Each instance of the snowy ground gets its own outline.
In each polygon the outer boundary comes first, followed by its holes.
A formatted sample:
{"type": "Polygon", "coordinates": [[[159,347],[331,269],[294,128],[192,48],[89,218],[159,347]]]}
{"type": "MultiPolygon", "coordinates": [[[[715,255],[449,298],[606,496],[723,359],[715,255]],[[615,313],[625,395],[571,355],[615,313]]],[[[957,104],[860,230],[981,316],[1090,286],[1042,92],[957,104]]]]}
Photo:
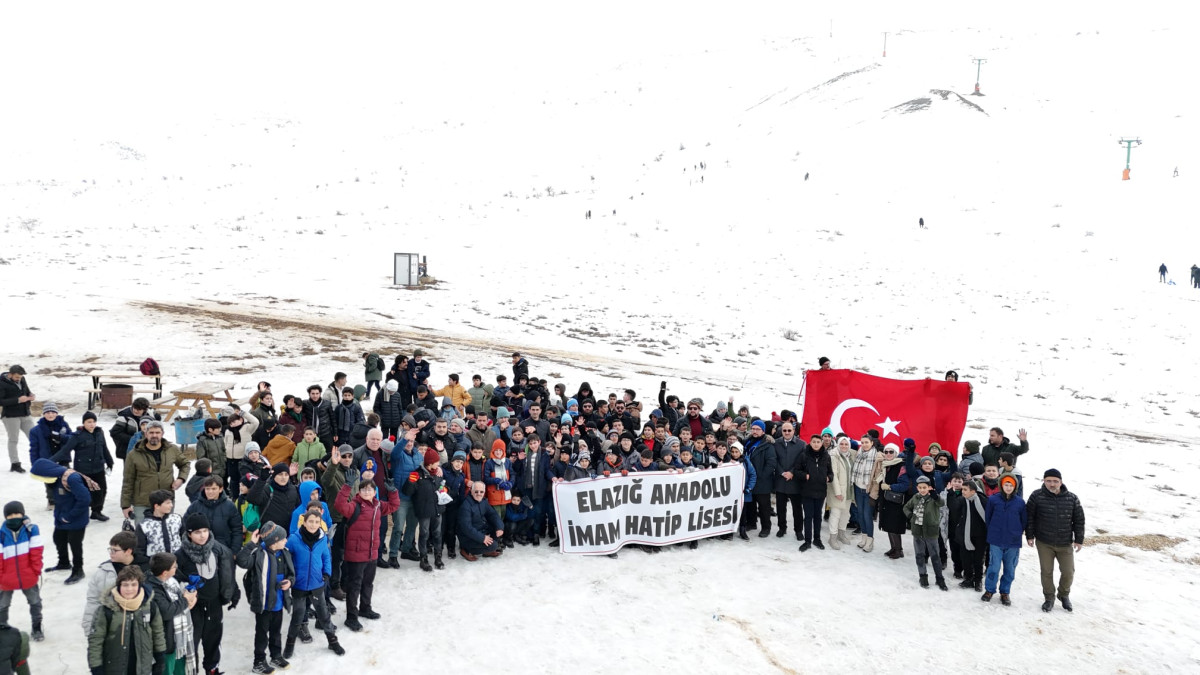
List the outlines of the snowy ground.
{"type": "MultiPolygon", "coordinates": [[[[77,424],[89,369],[126,368],[154,355],[172,386],[209,378],[235,380],[243,393],[262,378],[291,393],[342,369],[358,377],[360,352],[428,351],[439,383],[449,371],[495,378],[514,347],[530,355],[534,373],[573,389],[585,379],[600,393],[631,385],[647,401],[664,378],[675,393],[748,402],[757,412],[795,408],[801,372],[825,354],[838,366],[894,377],[936,376],[953,367],[976,386],[966,438],[984,438],[988,427],[1028,428],[1033,451],[1019,463],[1029,480],[1055,465],[1086,505],[1089,534],[1180,537],[1158,552],[1112,542],[1088,546],[1078,557],[1074,615],[1040,613],[1036,556],[1024,554],[1010,609],[980,604],[974,593],[919,590],[913,563],[850,551],[797,554],[793,539],[702,544],[699,550],[594,560],[525,549],[488,564],[452,562],[444,573],[381,572],[378,595],[386,620],[345,643],[387,668],[397,657],[378,640],[386,632],[463,666],[507,672],[626,669],[663,671],[844,672],[899,655],[942,670],[948,660],[1010,671],[1193,671],[1200,662],[1195,619],[1200,544],[1195,536],[1200,363],[1188,344],[1200,292],[1186,287],[1200,235],[1188,224],[1197,156],[1196,98],[1180,77],[1192,43],[1166,4],[1137,14],[1064,11],[1027,26],[1020,11],[1002,17],[953,11],[741,9],[698,5],[692,12],[613,5],[600,16],[572,17],[556,5],[478,9],[468,19],[433,8],[398,17],[365,9],[326,14],[266,8],[179,18],[148,8],[141,21],[187,22],[189,32],[154,30],[85,6],[66,24],[38,9],[5,9],[0,48],[13,101],[0,112],[0,278],[4,361],[23,363],[41,400],[54,399],[77,424]],[[495,656],[500,647],[454,633],[463,622],[495,627],[497,637],[549,640],[559,660],[495,656]],[[427,254],[438,286],[415,293],[391,287],[391,254],[398,251],[427,254]],[[1130,182],[1121,182],[1121,135],[1141,135],[1130,182]],[[1005,635],[1004,650],[971,648],[962,635],[1005,635]],[[985,57],[981,97],[973,97],[974,57],[985,57]],[[1156,283],[1162,261],[1177,286],[1156,283]],[[910,635],[934,636],[918,650],[910,635]]],[[[38,672],[81,673],[80,595],[53,577],[46,586],[50,636],[33,653],[38,672]]],[[[243,608],[228,619],[226,670],[249,666],[250,617],[243,608]]],[[[38,504],[39,486],[2,473],[0,493],[38,504]]],[[[89,567],[99,560],[112,524],[89,528],[89,567]]],[[[322,650],[312,670],[335,667],[322,650]]],[[[24,627],[20,598],[11,616],[24,627]]]]}

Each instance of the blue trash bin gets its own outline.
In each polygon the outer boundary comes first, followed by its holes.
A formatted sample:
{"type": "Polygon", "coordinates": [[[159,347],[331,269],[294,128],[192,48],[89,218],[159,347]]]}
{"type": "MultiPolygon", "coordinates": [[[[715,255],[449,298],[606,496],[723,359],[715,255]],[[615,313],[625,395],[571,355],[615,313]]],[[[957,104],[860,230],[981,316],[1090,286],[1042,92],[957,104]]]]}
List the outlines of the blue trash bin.
{"type": "Polygon", "coordinates": [[[195,444],[196,437],[204,431],[204,426],[205,418],[185,420],[181,419],[174,422],[175,436],[175,441],[183,450],[187,450],[187,446],[195,444]]]}

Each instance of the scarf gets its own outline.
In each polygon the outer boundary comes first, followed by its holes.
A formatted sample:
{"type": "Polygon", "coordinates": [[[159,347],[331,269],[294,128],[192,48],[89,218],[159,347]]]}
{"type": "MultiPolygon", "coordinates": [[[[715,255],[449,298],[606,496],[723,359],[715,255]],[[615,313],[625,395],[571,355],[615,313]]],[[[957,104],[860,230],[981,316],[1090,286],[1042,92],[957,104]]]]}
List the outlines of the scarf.
{"type": "Polygon", "coordinates": [[[387,386],[382,388],[382,400],[385,402],[390,402],[391,393],[387,386]]]}
{"type": "Polygon", "coordinates": [[[128,613],[136,611],[143,605],[145,594],[144,588],[139,587],[137,595],[131,599],[125,598],[119,593],[119,584],[111,589],[112,596],[115,602],[124,613],[122,620],[121,645],[125,646],[125,626],[129,624],[128,613]]]}
{"type": "Polygon", "coordinates": [[[968,551],[974,551],[975,547],[971,539],[971,524],[972,518],[969,509],[973,507],[979,515],[982,520],[986,523],[986,513],[982,504],[982,501],[977,494],[968,501],[968,511],[965,518],[964,543],[968,551]]]}
{"type": "Polygon", "coordinates": [[[321,537],[321,529],[319,529],[315,532],[310,533],[306,527],[300,526],[298,530],[302,540],[305,544],[311,548],[321,537]]]}
{"type": "Polygon", "coordinates": [[[231,424],[226,428],[233,436],[235,443],[241,443],[242,441],[240,433],[241,429],[244,427],[245,423],[235,426],[231,424]]]}
{"type": "MultiPolygon", "coordinates": [[[[175,653],[177,661],[185,662],[185,675],[194,675],[199,671],[198,656],[195,648],[193,626],[189,611],[180,611],[173,617],[172,628],[174,632],[176,649],[175,653]]],[[[182,594],[182,589],[178,581],[174,578],[170,578],[162,584],[172,602],[178,602],[182,594]]]]}
{"type": "Polygon", "coordinates": [[[184,538],[181,548],[186,556],[197,566],[197,573],[206,580],[211,579],[215,576],[217,568],[216,558],[213,549],[216,541],[211,535],[204,545],[198,545],[191,541],[189,537],[184,538]]]}
{"type": "Polygon", "coordinates": [[[927,497],[918,496],[915,500],[915,505],[912,512],[912,525],[917,526],[924,524],[925,507],[929,500],[927,497]]]}
{"type": "MultiPolygon", "coordinates": [[[[504,461],[506,461],[504,457],[498,459],[493,456],[494,477],[498,480],[502,482],[509,480],[508,471],[504,461]]],[[[505,502],[508,502],[511,498],[511,492],[508,490],[503,490],[503,497],[505,502]]]]}

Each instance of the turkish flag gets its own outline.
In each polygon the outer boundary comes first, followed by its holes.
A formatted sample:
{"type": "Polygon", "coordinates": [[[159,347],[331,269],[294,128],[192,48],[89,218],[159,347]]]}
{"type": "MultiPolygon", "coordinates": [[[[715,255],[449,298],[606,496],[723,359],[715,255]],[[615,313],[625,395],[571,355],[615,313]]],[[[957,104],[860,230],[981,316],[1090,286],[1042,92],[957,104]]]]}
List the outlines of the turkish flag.
{"type": "Polygon", "coordinates": [[[800,433],[803,441],[829,427],[835,435],[840,431],[857,440],[871,428],[877,428],[882,444],[893,443],[903,448],[903,438],[914,438],[918,454],[926,455],[930,443],[937,442],[957,458],[968,409],[969,384],[928,379],[914,380],[898,380],[879,377],[851,370],[811,370],[806,372],[806,389],[800,433]]]}

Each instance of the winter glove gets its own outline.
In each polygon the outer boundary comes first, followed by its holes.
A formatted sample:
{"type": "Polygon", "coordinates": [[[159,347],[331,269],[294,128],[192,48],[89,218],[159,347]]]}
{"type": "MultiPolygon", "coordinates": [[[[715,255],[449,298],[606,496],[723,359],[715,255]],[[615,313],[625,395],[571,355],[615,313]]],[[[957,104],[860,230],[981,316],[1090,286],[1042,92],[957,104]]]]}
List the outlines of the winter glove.
{"type": "Polygon", "coordinates": [[[512,481],[501,481],[498,486],[501,490],[508,491],[512,489],[512,481]]]}
{"type": "Polygon", "coordinates": [[[667,382],[665,381],[661,381],[660,386],[660,390],[665,391],[667,388],[667,382]]]}
{"type": "Polygon", "coordinates": [[[91,675],[104,675],[104,670],[103,666],[98,666],[90,669],[91,675]]]}
{"type": "Polygon", "coordinates": [[[628,470],[626,469],[622,469],[621,471],[621,475],[624,476],[628,476],[629,474],[628,470]]]}
{"type": "Polygon", "coordinates": [[[235,583],[232,596],[228,609],[231,611],[234,610],[237,606],[241,598],[241,590],[235,583]]]}
{"type": "Polygon", "coordinates": [[[385,489],[389,492],[396,492],[397,489],[392,479],[387,479],[384,484],[385,489]]]}
{"type": "Polygon", "coordinates": [[[609,477],[610,475],[610,471],[606,470],[602,472],[604,477],[609,477]]]}

